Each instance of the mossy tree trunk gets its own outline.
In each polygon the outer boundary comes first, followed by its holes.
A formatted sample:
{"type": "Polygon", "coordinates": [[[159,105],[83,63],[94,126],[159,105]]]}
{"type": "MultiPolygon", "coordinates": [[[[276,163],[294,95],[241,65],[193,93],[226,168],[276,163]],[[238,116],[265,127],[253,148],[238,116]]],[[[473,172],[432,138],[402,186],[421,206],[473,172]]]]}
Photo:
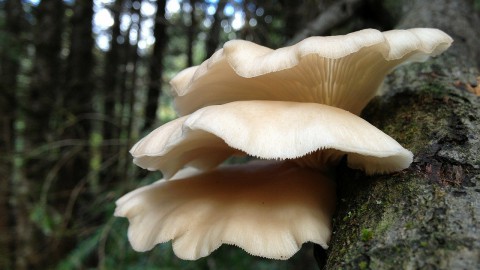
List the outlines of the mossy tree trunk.
{"type": "Polygon", "coordinates": [[[385,94],[371,102],[363,114],[365,118],[414,153],[414,161],[410,168],[396,174],[368,177],[357,171],[350,170],[345,166],[339,167],[337,212],[334,218],[334,233],[328,253],[326,269],[480,269],[480,98],[467,90],[476,87],[480,50],[478,18],[471,1],[450,1],[446,0],[426,1],[419,0],[400,7],[395,3],[397,9],[405,11],[403,18],[397,28],[434,27],[442,29],[454,38],[454,45],[440,57],[421,64],[414,64],[400,68],[387,78],[385,94]]]}

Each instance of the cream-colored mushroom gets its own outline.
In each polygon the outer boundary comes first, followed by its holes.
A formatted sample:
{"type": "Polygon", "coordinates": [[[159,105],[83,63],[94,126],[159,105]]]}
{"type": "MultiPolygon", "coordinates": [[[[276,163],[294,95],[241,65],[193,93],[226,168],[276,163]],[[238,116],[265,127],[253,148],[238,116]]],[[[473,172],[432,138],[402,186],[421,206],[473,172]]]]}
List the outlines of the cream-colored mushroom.
{"type": "Polygon", "coordinates": [[[331,217],[335,203],[333,183],[325,175],[346,154],[348,167],[364,170],[368,174],[398,171],[408,167],[414,156],[393,139],[364,120],[357,116],[376,93],[385,75],[397,66],[408,62],[424,60],[443,51],[450,46],[453,39],[438,29],[420,29],[381,32],[369,29],[342,36],[309,38],[293,46],[274,50],[243,41],[231,41],[201,65],[184,70],[172,80],[177,108],[183,116],[158,128],[137,143],[131,150],[135,164],[150,170],[162,170],[165,179],[127,194],[117,201],[115,215],[126,217],[130,220],[129,240],[137,251],[150,250],[155,244],[173,240],[173,250],[182,259],[195,259],[206,256],[223,244],[237,245],[253,255],[276,259],[288,259],[306,242],[314,242],[326,248],[331,234],[331,217]],[[276,160],[221,167],[216,167],[231,155],[248,155],[263,159],[276,160]],[[190,166],[201,170],[193,172],[181,168],[190,166]]]}
{"type": "Polygon", "coordinates": [[[176,94],[175,100],[176,106],[181,115],[189,114],[202,107],[242,100],[272,100],[306,102],[315,102],[341,108],[356,114],[360,112],[377,92],[386,74],[400,64],[425,60],[430,56],[438,55],[451,45],[452,39],[439,29],[418,28],[406,30],[395,30],[383,32],[371,29],[362,30],[342,36],[310,37],[292,46],[274,50],[246,41],[237,40],[227,42],[224,47],[199,66],[189,68],[179,73],[171,82],[176,94]]]}
{"type": "Polygon", "coordinates": [[[161,180],[148,186],[140,188],[127,194],[118,200],[115,215],[128,218],[130,222],[128,237],[134,249],[138,251],[144,251],[152,249],[154,245],[172,240],[173,250],[179,258],[191,260],[206,256],[223,244],[235,245],[254,255],[274,259],[287,259],[297,252],[304,242],[314,242],[327,249],[331,233],[331,216],[334,210],[335,198],[335,189],[333,183],[320,172],[306,168],[301,168],[285,162],[258,162],[242,165],[222,167],[203,174],[183,175],[180,179],[169,181],[161,180]]]}
{"type": "Polygon", "coordinates": [[[242,152],[262,159],[290,159],[301,165],[318,169],[326,169],[336,164],[343,155],[347,155],[347,163],[350,167],[364,170],[370,174],[397,171],[408,167],[412,161],[412,153],[401,146],[396,141],[361,118],[342,109],[315,103],[306,103],[275,101],[238,101],[225,104],[205,107],[188,116],[181,117],[157,129],[137,143],[131,150],[135,163],[141,167],[153,170],[161,170],[167,179],[186,164],[205,170],[213,168],[231,155],[242,152]]]}

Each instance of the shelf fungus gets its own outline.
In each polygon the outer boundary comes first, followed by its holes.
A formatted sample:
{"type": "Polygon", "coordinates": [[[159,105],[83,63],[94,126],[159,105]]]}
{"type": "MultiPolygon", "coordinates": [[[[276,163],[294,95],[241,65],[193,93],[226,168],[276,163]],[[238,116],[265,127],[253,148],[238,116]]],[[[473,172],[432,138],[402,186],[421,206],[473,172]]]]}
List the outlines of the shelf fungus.
{"type": "Polygon", "coordinates": [[[155,244],[173,240],[173,249],[179,258],[193,260],[208,255],[222,244],[230,244],[235,245],[254,255],[275,259],[287,259],[297,252],[303,242],[311,241],[325,248],[330,237],[331,225],[330,218],[334,211],[335,185],[320,172],[307,168],[302,168],[286,162],[255,162],[242,165],[225,166],[203,173],[183,176],[179,179],[158,181],[148,186],[135,190],[118,200],[115,215],[130,218],[129,239],[135,250],[142,251],[150,250],[155,244]]]}
{"type": "Polygon", "coordinates": [[[376,93],[387,73],[397,66],[405,63],[425,60],[430,56],[438,55],[450,46],[452,39],[440,30],[430,29],[395,30],[384,32],[368,29],[342,36],[312,37],[290,47],[273,50],[245,41],[231,41],[201,65],[184,70],[171,81],[176,93],[175,102],[181,117],[158,128],[134,145],[131,151],[135,163],[145,169],[162,171],[164,179],[126,194],[117,201],[116,216],[127,217],[130,222],[128,237],[134,249],[140,251],[150,250],[158,243],[172,241],[175,254],[182,259],[192,260],[206,256],[223,244],[236,245],[253,255],[274,259],[288,259],[299,250],[304,242],[313,242],[327,249],[332,230],[331,219],[335,204],[335,188],[332,170],[344,156],[349,167],[362,170],[367,174],[388,173],[408,168],[414,155],[389,136],[357,116],[376,93]],[[239,165],[221,165],[228,158],[236,155],[246,155],[262,159],[239,165]]]}
{"type": "Polygon", "coordinates": [[[310,37],[292,46],[274,50],[246,41],[239,40],[229,41],[209,59],[198,66],[185,69],[172,79],[171,84],[174,90],[176,107],[180,114],[184,115],[206,106],[242,100],[275,100],[319,103],[337,107],[359,114],[375,94],[388,73],[401,64],[426,60],[430,56],[438,55],[450,46],[452,39],[442,31],[435,29],[418,28],[406,30],[394,30],[383,32],[371,29],[367,29],[341,36],[310,37]]]}

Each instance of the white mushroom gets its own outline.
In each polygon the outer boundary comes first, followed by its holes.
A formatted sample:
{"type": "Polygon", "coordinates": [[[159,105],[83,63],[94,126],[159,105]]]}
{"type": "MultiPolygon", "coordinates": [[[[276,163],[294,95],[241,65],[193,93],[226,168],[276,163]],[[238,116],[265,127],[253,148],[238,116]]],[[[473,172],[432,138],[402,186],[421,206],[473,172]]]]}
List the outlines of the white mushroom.
{"type": "Polygon", "coordinates": [[[150,170],[162,170],[165,179],[127,194],[117,201],[116,216],[126,217],[130,220],[129,239],[136,251],[150,250],[156,244],[172,240],[175,253],[182,259],[195,259],[206,256],[223,244],[237,245],[253,255],[276,259],[288,259],[306,242],[314,242],[326,248],[331,232],[331,218],[335,203],[333,183],[324,175],[346,154],[348,167],[364,170],[368,174],[398,171],[408,167],[414,156],[393,139],[364,120],[357,116],[376,93],[385,75],[395,67],[404,63],[425,60],[430,56],[439,54],[450,46],[452,39],[439,29],[418,29],[381,32],[369,29],[342,36],[309,38],[293,46],[274,50],[243,41],[231,41],[201,65],[184,70],[171,81],[176,93],[175,103],[183,116],[158,128],[137,143],[131,150],[135,164],[150,170]],[[231,155],[248,155],[263,159],[278,160],[223,167],[216,167],[231,155]],[[191,166],[201,170],[192,172],[181,168],[191,166]]]}
{"type": "Polygon", "coordinates": [[[297,252],[304,242],[314,242],[327,249],[331,233],[331,216],[334,210],[335,198],[335,190],[333,182],[317,171],[281,162],[259,162],[252,164],[222,167],[207,173],[194,175],[189,177],[184,174],[182,179],[170,181],[161,180],[148,186],[140,188],[125,195],[117,201],[116,216],[127,217],[130,222],[128,235],[133,248],[138,251],[146,251],[152,249],[156,244],[173,240],[173,250],[179,258],[191,260],[206,256],[223,244],[235,245],[254,255],[274,259],[287,259],[297,252]]]}
{"type": "Polygon", "coordinates": [[[315,102],[341,108],[356,114],[360,112],[377,92],[386,74],[402,63],[426,60],[430,56],[438,55],[451,45],[452,39],[445,33],[437,29],[418,28],[406,30],[394,30],[385,32],[369,29],[359,31],[342,36],[310,37],[292,46],[274,50],[246,41],[237,40],[227,42],[224,47],[199,66],[189,68],[179,73],[171,82],[176,94],[175,102],[180,115],[186,115],[206,106],[241,100],[272,100],[306,102],[315,102]]]}
{"type": "Polygon", "coordinates": [[[161,170],[167,179],[186,164],[206,170],[215,167],[232,154],[243,153],[263,159],[291,159],[302,165],[319,169],[329,168],[337,163],[343,155],[347,154],[347,163],[350,167],[364,170],[369,174],[397,171],[408,167],[412,161],[412,153],[401,146],[396,141],[361,118],[342,109],[315,103],[306,103],[275,101],[240,101],[205,107],[188,116],[181,117],[157,129],[137,143],[131,150],[135,163],[141,167],[153,170],[161,170]]]}

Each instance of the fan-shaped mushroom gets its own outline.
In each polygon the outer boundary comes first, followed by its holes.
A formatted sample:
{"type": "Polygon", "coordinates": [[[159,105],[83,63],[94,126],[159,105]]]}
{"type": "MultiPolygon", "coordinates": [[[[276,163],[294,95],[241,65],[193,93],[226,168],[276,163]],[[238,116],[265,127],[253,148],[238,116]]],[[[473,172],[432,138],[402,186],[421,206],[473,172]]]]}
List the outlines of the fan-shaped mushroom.
{"type": "Polygon", "coordinates": [[[452,39],[439,29],[419,28],[406,30],[394,30],[383,32],[372,29],[367,29],[341,36],[310,37],[292,46],[274,50],[246,41],[239,40],[229,41],[209,59],[198,66],[189,68],[179,73],[171,82],[176,94],[175,100],[176,106],[181,115],[189,114],[205,106],[241,100],[273,100],[307,102],[315,102],[342,108],[358,115],[376,93],[386,74],[400,64],[417,61],[424,61],[430,56],[438,55],[450,46],[452,39]]]}
{"type": "Polygon", "coordinates": [[[134,146],[131,151],[137,165],[152,170],[162,170],[166,179],[131,192],[118,200],[115,215],[127,217],[130,222],[129,239],[135,249],[141,251],[149,250],[157,243],[173,240],[173,249],[180,258],[194,259],[208,255],[223,243],[237,245],[252,254],[275,259],[286,259],[293,255],[305,241],[315,242],[326,248],[331,232],[330,219],[335,205],[333,184],[327,177],[329,169],[346,154],[348,167],[364,170],[368,174],[402,170],[410,165],[413,155],[390,137],[357,116],[375,94],[385,75],[398,65],[413,61],[422,61],[430,56],[439,54],[450,46],[452,39],[440,30],[420,28],[382,32],[370,29],[342,36],[309,38],[293,46],[274,50],[243,41],[231,41],[200,66],[186,69],[171,80],[176,93],[175,103],[183,116],[153,131],[134,146]],[[216,167],[227,158],[237,153],[277,161],[257,162],[234,166],[216,167]],[[201,172],[190,173],[184,166],[198,167],[201,172]]]}
{"type": "Polygon", "coordinates": [[[291,159],[302,165],[318,169],[324,169],[333,166],[346,153],[349,167],[365,170],[368,173],[382,173],[400,170],[408,167],[412,160],[412,153],[405,149],[390,137],[361,118],[344,110],[322,104],[274,101],[238,101],[225,104],[205,107],[188,116],[181,117],[155,130],[136,144],[131,151],[135,163],[141,167],[153,170],[161,170],[167,178],[187,164],[204,170],[214,168],[232,154],[243,153],[264,159],[291,159]]]}
{"type": "Polygon", "coordinates": [[[334,183],[318,171],[283,162],[257,162],[252,164],[221,167],[202,174],[184,175],[178,179],[170,181],[162,180],[129,193],[117,201],[116,216],[128,217],[130,224],[128,235],[133,248],[138,251],[150,250],[154,245],[172,240],[174,252],[179,258],[191,260],[206,256],[223,244],[230,244],[238,246],[251,254],[274,259],[287,259],[299,250],[304,242],[314,242],[327,249],[331,231],[331,217],[333,213],[335,201],[334,183]]]}

